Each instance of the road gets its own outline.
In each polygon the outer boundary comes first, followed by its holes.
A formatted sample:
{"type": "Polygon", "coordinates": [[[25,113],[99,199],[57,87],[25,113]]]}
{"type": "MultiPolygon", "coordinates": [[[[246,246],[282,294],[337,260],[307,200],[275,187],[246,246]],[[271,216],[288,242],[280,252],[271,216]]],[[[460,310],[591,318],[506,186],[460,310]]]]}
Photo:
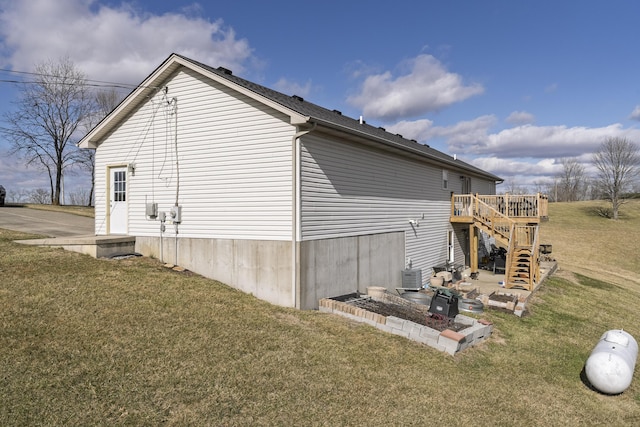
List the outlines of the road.
{"type": "Polygon", "coordinates": [[[30,233],[52,237],[90,236],[95,234],[94,220],[93,218],[59,212],[49,211],[19,207],[0,207],[0,228],[30,233]]]}

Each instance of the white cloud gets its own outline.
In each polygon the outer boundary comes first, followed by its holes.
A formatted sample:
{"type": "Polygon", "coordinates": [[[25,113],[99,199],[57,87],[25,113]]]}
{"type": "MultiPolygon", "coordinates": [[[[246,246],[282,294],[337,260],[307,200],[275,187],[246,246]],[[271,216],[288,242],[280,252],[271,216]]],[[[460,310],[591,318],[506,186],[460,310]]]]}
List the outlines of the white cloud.
{"type": "Polygon", "coordinates": [[[367,64],[361,60],[356,60],[346,64],[344,68],[346,75],[353,79],[359,79],[365,77],[370,74],[378,72],[379,68],[371,64],[367,64]]]}
{"type": "Polygon", "coordinates": [[[518,125],[531,124],[535,122],[535,117],[533,114],[523,111],[513,111],[505,120],[506,122],[513,125],[518,125]]]}
{"type": "Polygon", "coordinates": [[[432,135],[431,131],[433,123],[431,120],[425,119],[413,121],[402,121],[390,126],[386,127],[386,130],[392,133],[403,135],[404,138],[411,139],[418,141],[424,141],[431,137],[432,135]]]}
{"type": "MultiPolygon", "coordinates": [[[[246,39],[237,39],[233,29],[228,27],[220,20],[212,22],[197,16],[172,13],[154,15],[137,11],[125,3],[117,7],[101,5],[94,0],[33,0],[17,2],[3,1],[0,13],[0,36],[3,50],[9,55],[2,66],[20,70],[31,70],[35,64],[47,59],[55,60],[66,55],[91,79],[130,83],[138,83],[173,52],[182,54],[213,66],[223,66],[237,73],[243,70],[243,64],[250,58],[252,51],[246,39]]],[[[191,13],[197,13],[198,8],[191,8],[191,13]]]]}
{"type": "Polygon", "coordinates": [[[557,126],[540,126],[526,125],[505,129],[493,134],[488,133],[490,126],[483,126],[489,122],[480,121],[478,127],[469,132],[469,121],[441,130],[440,134],[447,136],[450,152],[465,152],[471,154],[484,156],[489,155],[504,158],[549,158],[576,157],[593,152],[606,137],[626,137],[633,140],[640,140],[640,130],[632,128],[623,128],[620,123],[598,128],[557,126]]]}
{"type": "Polygon", "coordinates": [[[467,147],[482,144],[486,139],[489,131],[497,122],[495,115],[485,115],[469,121],[462,121],[452,126],[438,127],[431,128],[431,137],[435,137],[446,138],[448,144],[451,152],[461,153],[469,151],[467,147]]]}
{"type": "Polygon", "coordinates": [[[484,89],[480,84],[465,85],[460,75],[448,72],[442,64],[431,55],[423,54],[408,62],[409,73],[399,76],[395,76],[389,71],[380,74],[370,75],[366,78],[359,93],[348,98],[347,102],[353,106],[361,109],[365,117],[391,120],[403,117],[414,117],[421,114],[437,111],[475,95],[483,93],[484,89]]]}
{"type": "Polygon", "coordinates": [[[304,85],[282,78],[275,83],[274,88],[275,89],[283,93],[290,95],[297,95],[303,97],[307,97],[311,92],[312,88],[312,84],[310,80],[304,85]]]}
{"type": "Polygon", "coordinates": [[[562,165],[552,159],[542,159],[536,162],[527,161],[524,159],[506,159],[493,156],[489,157],[479,157],[468,162],[482,169],[491,171],[498,176],[514,176],[514,175],[534,177],[545,177],[555,175],[561,171],[562,165]]]}
{"type": "Polygon", "coordinates": [[[444,143],[446,152],[455,153],[462,159],[474,165],[504,178],[515,179],[519,185],[530,185],[537,182],[553,182],[553,177],[561,171],[560,158],[574,158],[585,166],[588,173],[593,173],[592,152],[608,137],[625,137],[635,141],[640,140],[640,129],[632,128],[624,128],[620,123],[596,128],[582,127],[522,125],[496,131],[492,129],[499,123],[494,115],[485,115],[472,120],[459,122],[450,126],[435,126],[431,120],[402,121],[386,128],[392,132],[432,145],[444,143]]]}
{"type": "Polygon", "coordinates": [[[468,150],[460,148],[477,141],[485,141],[490,128],[494,126],[497,121],[496,117],[492,115],[485,115],[469,121],[463,121],[451,126],[433,126],[433,122],[427,119],[423,119],[412,121],[401,121],[397,123],[386,127],[387,131],[400,134],[409,139],[414,139],[422,143],[430,144],[430,140],[435,139],[444,139],[450,148],[455,148],[454,152],[465,152],[468,150]]]}
{"type": "Polygon", "coordinates": [[[637,105],[629,117],[630,119],[640,121],[640,105],[637,105]]]}

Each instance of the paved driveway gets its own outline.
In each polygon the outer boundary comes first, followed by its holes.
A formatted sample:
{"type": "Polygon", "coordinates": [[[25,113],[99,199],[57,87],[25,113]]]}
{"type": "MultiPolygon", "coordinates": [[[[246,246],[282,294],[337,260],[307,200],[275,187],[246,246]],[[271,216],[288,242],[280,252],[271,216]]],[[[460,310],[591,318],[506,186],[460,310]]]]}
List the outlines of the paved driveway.
{"type": "Polygon", "coordinates": [[[94,220],[93,218],[64,213],[18,207],[0,207],[0,228],[1,228],[53,237],[91,236],[95,234],[94,220]]]}

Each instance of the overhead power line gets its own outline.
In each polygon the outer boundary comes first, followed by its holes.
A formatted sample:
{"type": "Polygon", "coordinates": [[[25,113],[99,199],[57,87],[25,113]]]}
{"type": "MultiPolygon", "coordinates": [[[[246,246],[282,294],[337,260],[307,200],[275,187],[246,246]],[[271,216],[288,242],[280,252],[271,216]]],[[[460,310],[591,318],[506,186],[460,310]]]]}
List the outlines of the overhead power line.
{"type": "MultiPolygon", "coordinates": [[[[129,85],[103,82],[105,83],[85,83],[85,86],[91,87],[108,88],[117,88],[130,90],[138,87],[134,85],[129,85]]],[[[40,82],[34,81],[14,80],[4,79],[0,79],[0,83],[23,84],[27,85],[30,84],[40,84],[40,82]]],[[[77,83],[73,83],[71,82],[67,83],[63,82],[58,83],[60,84],[67,85],[77,85],[77,83]]],[[[88,79],[87,82],[91,82],[88,79]]]]}
{"type": "MultiPolygon", "coordinates": [[[[130,90],[139,87],[139,85],[116,82],[88,79],[84,78],[85,85],[91,87],[104,87],[124,89],[130,90]]],[[[0,72],[23,75],[42,77],[47,77],[56,78],[61,76],[31,72],[11,70],[7,69],[0,69],[0,72]]],[[[25,84],[40,84],[40,82],[29,80],[0,79],[0,83],[25,84]]],[[[73,85],[76,83],[61,83],[64,84],[73,85]]]]}

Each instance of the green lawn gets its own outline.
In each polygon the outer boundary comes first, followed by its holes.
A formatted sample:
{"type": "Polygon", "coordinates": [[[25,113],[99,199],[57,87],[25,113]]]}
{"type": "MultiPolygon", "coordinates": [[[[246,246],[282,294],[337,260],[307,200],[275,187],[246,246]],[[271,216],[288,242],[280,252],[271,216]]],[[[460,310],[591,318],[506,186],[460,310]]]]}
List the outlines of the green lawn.
{"type": "Polygon", "coordinates": [[[542,225],[542,242],[553,242],[554,255],[562,268],[623,285],[630,282],[640,287],[640,200],[635,199],[622,206],[619,220],[614,221],[598,215],[598,209],[608,205],[604,202],[594,202],[554,203],[550,204],[550,221],[542,225]]]}
{"type": "MultiPolygon", "coordinates": [[[[580,378],[587,357],[604,331],[621,327],[640,340],[637,309],[640,304],[640,286],[628,281],[597,281],[587,274],[575,276],[564,268],[544,285],[531,304],[531,314],[522,318],[491,310],[482,316],[495,324],[494,336],[486,343],[453,357],[435,350],[334,315],[275,307],[214,281],[193,274],[169,271],[153,259],[100,260],[61,250],[18,245],[11,242],[26,235],[0,229],[0,425],[369,425],[638,425],[640,421],[640,385],[637,377],[621,396],[605,396],[589,389],[580,378]]],[[[640,229],[640,205],[631,206],[626,218],[617,223],[589,214],[588,204],[551,205],[551,221],[542,225],[546,242],[552,243],[557,260],[580,258],[563,252],[566,227],[602,227],[604,233],[585,233],[577,250],[604,245],[603,237],[625,243],[629,228],[640,229]]],[[[609,267],[633,278],[639,267],[631,262],[629,268],[609,267]]],[[[620,252],[609,259],[628,255],[619,244],[611,247],[620,252]]]]}

